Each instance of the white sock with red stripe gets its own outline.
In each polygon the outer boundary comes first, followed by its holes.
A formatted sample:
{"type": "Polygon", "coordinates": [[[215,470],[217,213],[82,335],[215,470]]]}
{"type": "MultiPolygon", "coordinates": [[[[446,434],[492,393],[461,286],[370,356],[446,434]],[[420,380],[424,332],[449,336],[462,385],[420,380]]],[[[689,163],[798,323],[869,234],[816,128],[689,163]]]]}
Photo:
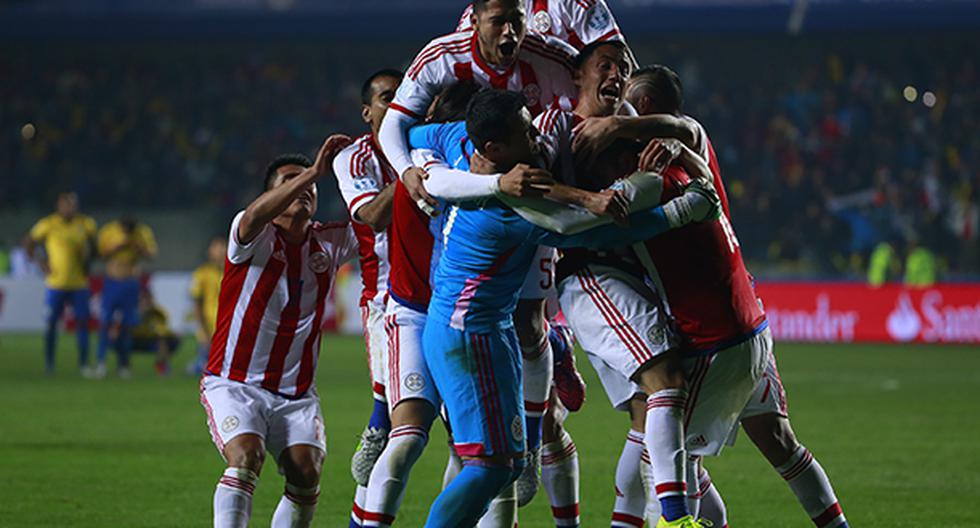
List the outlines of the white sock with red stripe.
{"type": "Polygon", "coordinates": [[[663,517],[669,522],[689,514],[686,498],[686,456],[683,431],[684,412],[687,396],[686,389],[665,389],[648,396],[645,429],[645,442],[652,466],[656,496],[660,503],[663,517]]]}
{"type": "Polygon", "coordinates": [[[527,447],[528,451],[534,451],[540,447],[541,439],[541,424],[543,415],[547,407],[553,374],[553,365],[551,345],[546,332],[539,343],[529,347],[522,346],[523,362],[523,389],[525,402],[527,447]]]}
{"type": "Polygon", "coordinates": [[[710,520],[716,528],[727,528],[727,510],[722,497],[713,483],[708,472],[702,467],[699,472],[699,479],[698,479],[700,499],[700,518],[710,520]]]}
{"type": "Polygon", "coordinates": [[[642,479],[641,467],[644,449],[644,433],[630,430],[628,434],[617,465],[615,477],[615,499],[611,525],[614,528],[643,528],[646,502],[646,495],[642,479]]]}
{"type": "Polygon", "coordinates": [[[579,467],[577,451],[575,444],[568,432],[563,430],[560,438],[542,446],[541,473],[543,485],[549,497],[556,526],[561,527],[578,527],[580,522],[579,517],[579,467]]]}
{"type": "Polygon", "coordinates": [[[686,465],[686,480],[687,494],[686,494],[688,509],[691,515],[696,519],[699,517],[701,497],[699,483],[699,456],[690,456],[686,465]]]}
{"type": "Polygon", "coordinates": [[[356,488],[351,514],[350,522],[348,528],[362,528],[363,516],[367,493],[367,487],[358,485],[356,488]]]}
{"type": "Polygon", "coordinates": [[[216,487],[213,503],[214,528],[232,528],[247,527],[250,518],[252,507],[252,498],[255,486],[258,481],[258,475],[246,468],[230,467],[225,470],[216,487]]]}
{"type": "Polygon", "coordinates": [[[644,489],[646,500],[645,516],[648,522],[649,526],[656,526],[661,516],[660,502],[656,498],[652,467],[650,463],[649,454],[645,448],[642,454],[640,471],[641,479],[644,489]]]}
{"type": "Polygon", "coordinates": [[[487,511],[477,524],[477,528],[515,528],[517,525],[517,515],[518,509],[516,493],[516,483],[511,483],[503,488],[503,489],[491,502],[487,511]]]}
{"type": "Polygon", "coordinates": [[[316,509],[319,492],[319,486],[311,488],[299,488],[286,482],[284,493],[272,517],[271,528],[306,528],[311,525],[316,509]]]}
{"type": "Polygon", "coordinates": [[[833,490],[828,477],[823,469],[810,452],[801,443],[785,463],[775,468],[786,481],[802,506],[818,528],[833,528],[848,527],[847,522],[833,490]]]}
{"type": "Polygon", "coordinates": [[[378,459],[370,476],[367,495],[365,503],[363,527],[388,527],[393,523],[402,499],[412,467],[421,455],[428,440],[428,434],[425,428],[410,425],[393,428],[390,433],[388,443],[378,459]]]}

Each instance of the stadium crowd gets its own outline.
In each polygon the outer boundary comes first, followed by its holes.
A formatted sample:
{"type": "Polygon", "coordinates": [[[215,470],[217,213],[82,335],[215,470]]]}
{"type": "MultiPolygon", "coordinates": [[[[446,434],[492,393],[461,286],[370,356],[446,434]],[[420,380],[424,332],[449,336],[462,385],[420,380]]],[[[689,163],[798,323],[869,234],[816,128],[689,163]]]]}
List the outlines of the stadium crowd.
{"type": "MultiPolygon", "coordinates": [[[[652,42],[637,37],[633,45],[640,54],[677,65],[691,102],[686,110],[706,124],[723,147],[719,155],[730,188],[736,224],[744,226],[742,239],[746,256],[763,274],[862,275],[875,244],[889,241],[901,255],[909,243],[927,244],[951,272],[970,274],[980,272],[978,165],[977,92],[963,89],[978,84],[976,65],[956,37],[834,37],[727,39],[724,47],[678,38],[652,42]]],[[[256,193],[255,177],[264,162],[286,147],[313,143],[329,130],[356,128],[356,117],[344,110],[355,97],[365,66],[337,57],[343,51],[326,43],[295,43],[268,45],[161,45],[144,43],[20,49],[0,59],[10,77],[28,81],[3,84],[0,93],[9,104],[0,109],[3,121],[25,127],[5,136],[0,163],[6,173],[19,175],[0,189],[0,207],[48,206],[59,189],[75,188],[86,208],[95,209],[125,203],[141,207],[231,207],[256,193]]],[[[421,42],[356,49],[376,62],[404,63],[404,50],[421,42]]],[[[340,212],[340,202],[325,202],[328,217],[340,212]]]]}

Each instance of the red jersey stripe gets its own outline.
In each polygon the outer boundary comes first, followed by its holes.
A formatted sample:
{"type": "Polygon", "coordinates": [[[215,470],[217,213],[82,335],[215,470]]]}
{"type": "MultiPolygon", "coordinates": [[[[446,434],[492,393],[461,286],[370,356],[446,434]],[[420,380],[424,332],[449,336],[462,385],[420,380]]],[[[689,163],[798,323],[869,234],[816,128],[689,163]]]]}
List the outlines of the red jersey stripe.
{"type": "Polygon", "coordinates": [[[225,262],[225,269],[219,292],[219,308],[216,320],[216,331],[212,339],[207,370],[211,375],[221,375],[223,367],[229,332],[236,305],[244,285],[252,259],[238,265],[234,264],[226,257],[225,262]]]}
{"type": "MultiPolygon", "coordinates": [[[[319,354],[319,350],[322,320],[325,309],[325,301],[329,290],[332,270],[329,269],[317,274],[316,312],[311,323],[310,332],[304,344],[300,364],[300,368],[296,382],[296,395],[300,395],[306,392],[311,385],[316,362],[316,358],[319,354]]],[[[310,255],[324,250],[319,241],[312,239],[310,243],[310,255]]]]}
{"type": "MultiPolygon", "coordinates": [[[[274,289],[286,265],[285,260],[272,256],[262,272],[255,288],[249,301],[242,321],[240,333],[233,355],[229,379],[244,382],[248,374],[248,371],[261,322],[274,289]]],[[[282,248],[281,242],[277,239],[276,252],[282,248]]]]}
{"type": "Polygon", "coordinates": [[[286,271],[288,296],[286,304],[280,315],[279,323],[262,383],[262,387],[273,392],[278,391],[283,372],[283,366],[295,336],[299,318],[302,293],[300,268],[302,260],[301,255],[301,246],[294,244],[285,244],[287,267],[286,271]]]}

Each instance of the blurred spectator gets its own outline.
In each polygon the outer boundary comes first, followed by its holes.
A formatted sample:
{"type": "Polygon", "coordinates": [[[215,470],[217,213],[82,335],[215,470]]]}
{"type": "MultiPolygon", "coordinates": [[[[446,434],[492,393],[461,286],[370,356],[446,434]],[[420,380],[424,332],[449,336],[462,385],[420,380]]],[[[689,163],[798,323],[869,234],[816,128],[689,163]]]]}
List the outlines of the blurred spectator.
{"type": "Polygon", "coordinates": [[[0,277],[4,277],[8,276],[11,272],[11,257],[10,252],[5,241],[0,241],[0,277]]]}
{"type": "Polygon", "coordinates": [[[938,272],[938,263],[936,255],[925,246],[919,244],[915,238],[909,240],[905,265],[904,280],[904,284],[915,287],[926,287],[931,286],[936,283],[938,272]]]}
{"type": "Polygon", "coordinates": [[[901,262],[896,252],[895,246],[890,241],[882,241],[876,245],[870,256],[867,277],[868,283],[872,286],[880,286],[887,282],[896,280],[899,276],[901,269],[901,262]]]}
{"type": "Polygon", "coordinates": [[[147,288],[143,288],[140,292],[139,303],[139,324],[132,329],[132,351],[137,352],[151,352],[156,354],[155,369],[158,375],[167,377],[170,373],[170,360],[179,347],[180,339],[170,328],[168,315],[164,309],[156,303],[151,291],[147,288]]]}
{"type": "Polygon", "coordinates": [[[219,292],[222,279],[227,251],[227,240],[222,237],[213,238],[208,247],[207,254],[208,260],[195,269],[191,279],[190,294],[194,304],[194,319],[197,326],[195,334],[197,342],[197,353],[195,359],[186,369],[188,374],[194,376],[202,375],[206,366],[211,341],[216,325],[219,292]]]}

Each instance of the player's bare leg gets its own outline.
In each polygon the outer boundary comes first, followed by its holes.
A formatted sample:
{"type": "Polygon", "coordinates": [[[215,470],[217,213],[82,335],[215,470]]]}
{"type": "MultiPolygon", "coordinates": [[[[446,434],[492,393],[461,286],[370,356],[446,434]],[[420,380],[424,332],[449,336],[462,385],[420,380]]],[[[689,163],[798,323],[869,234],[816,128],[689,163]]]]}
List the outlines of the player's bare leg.
{"type": "Polygon", "coordinates": [[[552,352],[546,329],[545,306],[545,299],[520,299],[515,312],[514,319],[523,358],[523,384],[525,411],[525,429],[527,436],[527,446],[529,459],[525,470],[517,484],[518,506],[524,506],[533,498],[539,486],[539,478],[542,417],[547,409],[553,372],[552,352]]]}
{"type": "Polygon", "coordinates": [[[430,401],[414,398],[399,401],[391,412],[392,427],[387,444],[374,466],[368,484],[363,523],[363,527],[386,527],[392,524],[400,506],[412,467],[421,455],[427,443],[429,430],[437,414],[430,401]]]}
{"type": "Polygon", "coordinates": [[[318,447],[310,445],[295,445],[284,450],[279,458],[279,465],[286,479],[284,493],[274,513],[271,524],[271,528],[305,528],[311,525],[315,513],[319,491],[319,485],[324,457],[324,452],[318,447]]]}
{"type": "Polygon", "coordinates": [[[525,453],[495,455],[493,456],[462,457],[463,468],[436,499],[432,505],[425,526],[427,528],[453,528],[463,526],[474,526],[486,512],[493,498],[506,494],[505,489],[514,484],[524,467],[525,453]],[[482,509],[473,508],[472,505],[483,505],[482,509]]]}
{"type": "Polygon", "coordinates": [[[552,393],[549,407],[544,416],[542,426],[541,473],[542,482],[550,500],[553,517],[557,527],[578,527],[580,522],[579,513],[579,466],[577,450],[574,442],[562,425],[569,412],[562,406],[554,391],[552,393]]]}
{"type": "Polygon", "coordinates": [[[644,442],[649,455],[653,471],[654,492],[661,507],[661,514],[668,522],[683,518],[690,514],[686,500],[686,474],[687,460],[684,433],[684,413],[687,400],[686,380],[677,351],[670,351],[654,358],[633,377],[647,394],[645,417],[645,435],[644,442]]]}
{"type": "Polygon", "coordinates": [[[250,518],[252,507],[252,496],[265,458],[265,446],[262,438],[254,434],[243,434],[234,438],[224,446],[223,455],[227,462],[227,466],[216,488],[213,504],[214,528],[232,528],[247,527],[250,518]]]}
{"type": "Polygon", "coordinates": [[[775,413],[767,413],[761,415],[744,418],[741,422],[743,429],[762,454],[785,480],[815,525],[819,527],[839,528],[848,526],[827,474],[811,453],[796,438],[788,418],[775,413]]]}

